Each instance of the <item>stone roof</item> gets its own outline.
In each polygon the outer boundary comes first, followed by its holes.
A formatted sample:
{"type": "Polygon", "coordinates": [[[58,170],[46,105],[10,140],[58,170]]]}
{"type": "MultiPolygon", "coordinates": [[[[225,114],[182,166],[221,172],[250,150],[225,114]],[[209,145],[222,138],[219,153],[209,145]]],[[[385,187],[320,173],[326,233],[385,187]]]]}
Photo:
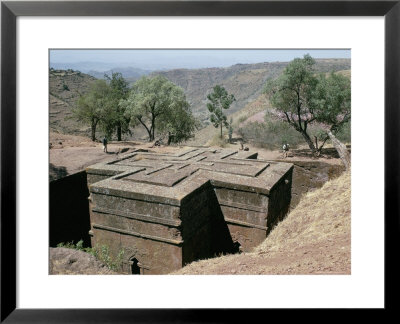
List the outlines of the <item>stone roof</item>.
{"type": "Polygon", "coordinates": [[[164,154],[145,152],[135,152],[122,157],[112,162],[96,164],[87,168],[88,174],[110,176],[106,179],[95,183],[90,186],[90,191],[98,193],[180,206],[182,200],[189,196],[210,180],[213,185],[238,190],[260,193],[268,195],[270,191],[290,169],[293,165],[285,163],[278,163],[255,159],[258,153],[223,149],[199,148],[189,148],[174,154],[164,154]]]}

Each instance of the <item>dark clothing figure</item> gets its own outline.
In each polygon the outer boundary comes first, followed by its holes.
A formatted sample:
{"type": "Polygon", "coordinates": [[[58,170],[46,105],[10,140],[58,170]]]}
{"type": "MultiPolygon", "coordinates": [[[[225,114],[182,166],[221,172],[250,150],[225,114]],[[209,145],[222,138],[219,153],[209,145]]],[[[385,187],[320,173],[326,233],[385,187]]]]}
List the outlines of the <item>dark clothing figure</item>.
{"type": "Polygon", "coordinates": [[[107,140],[105,136],[102,141],[103,145],[103,151],[107,153],[107,140]]]}

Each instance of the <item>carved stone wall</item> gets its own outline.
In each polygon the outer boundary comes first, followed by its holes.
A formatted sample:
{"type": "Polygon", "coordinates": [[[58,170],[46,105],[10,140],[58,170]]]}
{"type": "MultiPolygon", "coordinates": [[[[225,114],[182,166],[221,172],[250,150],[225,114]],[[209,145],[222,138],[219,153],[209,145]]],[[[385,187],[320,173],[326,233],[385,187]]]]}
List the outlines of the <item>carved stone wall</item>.
{"type": "Polygon", "coordinates": [[[255,159],[258,153],[224,150],[191,148],[174,154],[161,154],[142,152],[135,152],[112,162],[97,164],[87,168],[90,197],[90,207],[92,246],[106,244],[115,256],[121,248],[125,250],[125,272],[130,272],[132,263],[138,262],[141,274],[158,274],[169,273],[195,260],[212,257],[220,253],[231,253],[239,250],[248,251],[263,241],[269,231],[286,213],[290,207],[293,164],[272,162],[255,159]]]}

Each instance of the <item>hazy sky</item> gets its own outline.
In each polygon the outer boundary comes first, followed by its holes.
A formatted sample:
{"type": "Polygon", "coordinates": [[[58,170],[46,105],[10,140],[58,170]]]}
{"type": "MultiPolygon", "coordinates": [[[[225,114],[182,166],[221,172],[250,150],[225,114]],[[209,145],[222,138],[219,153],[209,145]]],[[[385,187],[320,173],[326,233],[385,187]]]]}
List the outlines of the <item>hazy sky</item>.
{"type": "Polygon", "coordinates": [[[288,50],[252,50],[247,49],[239,50],[233,50],[50,50],[50,65],[58,63],[82,63],[80,62],[101,63],[118,67],[134,67],[146,69],[185,68],[222,67],[230,66],[239,63],[254,63],[265,62],[288,61],[308,53],[315,58],[350,58],[350,50],[288,50]]]}

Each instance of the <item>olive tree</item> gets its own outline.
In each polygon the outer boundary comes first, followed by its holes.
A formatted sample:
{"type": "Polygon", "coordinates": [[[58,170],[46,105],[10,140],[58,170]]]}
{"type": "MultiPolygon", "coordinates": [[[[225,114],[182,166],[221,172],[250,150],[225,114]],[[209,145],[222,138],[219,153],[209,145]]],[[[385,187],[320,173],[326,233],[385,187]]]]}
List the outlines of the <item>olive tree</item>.
{"type": "Polygon", "coordinates": [[[183,89],[177,86],[163,76],[144,76],[135,82],[126,100],[121,100],[120,105],[126,109],[126,115],[131,118],[131,122],[142,125],[147,130],[149,141],[154,141],[156,128],[162,133],[167,133],[169,137],[169,143],[181,141],[191,136],[194,130],[194,120],[184,93],[183,89]]]}
{"type": "MultiPolygon", "coordinates": [[[[326,77],[323,73],[319,76],[317,85],[314,92],[310,103],[317,121],[326,126],[322,140],[322,144],[318,150],[318,154],[320,152],[322,147],[327,140],[330,139],[346,167],[346,169],[349,169],[350,163],[350,157],[344,144],[341,143],[334,135],[342,129],[345,124],[350,122],[351,116],[351,88],[350,79],[340,74],[331,73],[329,77],[326,77]]],[[[318,147],[317,141],[316,146],[318,147]]]]}
{"type": "Polygon", "coordinates": [[[314,155],[319,155],[326,141],[329,137],[328,133],[337,132],[347,122],[350,120],[351,115],[350,106],[351,102],[350,91],[350,80],[344,76],[338,74],[332,73],[328,76],[323,74],[317,75],[314,70],[315,61],[310,55],[306,55],[302,58],[296,58],[287,65],[282,74],[276,79],[268,81],[264,91],[268,96],[271,104],[278,112],[282,118],[286,122],[302,135],[314,155]],[[314,122],[318,122],[324,126],[324,137],[319,146],[317,139],[314,143],[309,134],[309,125],[314,122]]]}
{"type": "Polygon", "coordinates": [[[85,95],[82,95],[78,98],[76,106],[72,110],[72,117],[81,122],[90,126],[91,130],[91,137],[92,141],[96,141],[96,129],[99,123],[101,123],[103,119],[105,110],[108,105],[110,92],[110,88],[105,80],[96,80],[90,85],[89,90],[85,95]]]}
{"type": "MultiPolygon", "coordinates": [[[[162,115],[158,123],[159,131],[167,136],[167,144],[169,145],[172,143],[180,143],[194,137],[194,133],[199,126],[199,122],[193,115],[190,109],[190,106],[186,100],[184,96],[182,98],[179,94],[180,99],[173,103],[167,113],[162,115]]],[[[180,88],[176,88],[180,90],[180,88]]]]}

